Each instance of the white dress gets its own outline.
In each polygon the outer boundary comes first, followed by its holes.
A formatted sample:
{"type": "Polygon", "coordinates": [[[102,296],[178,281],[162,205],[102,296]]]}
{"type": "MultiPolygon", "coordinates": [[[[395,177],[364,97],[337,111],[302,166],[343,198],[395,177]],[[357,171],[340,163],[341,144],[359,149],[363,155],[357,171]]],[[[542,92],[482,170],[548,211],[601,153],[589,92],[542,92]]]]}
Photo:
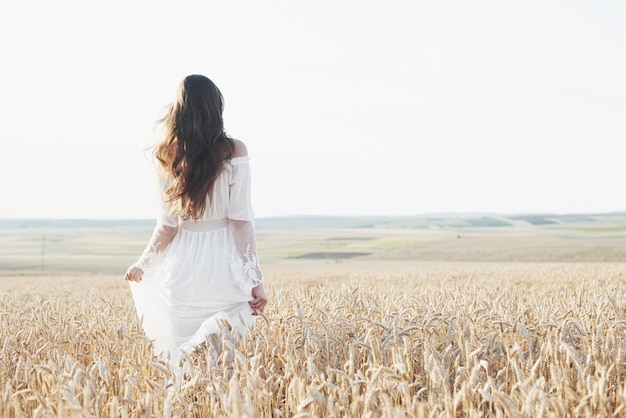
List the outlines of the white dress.
{"type": "MultiPolygon", "coordinates": [[[[172,363],[178,359],[182,350],[190,351],[210,334],[219,333],[222,321],[227,321],[233,329],[244,335],[254,324],[256,319],[248,303],[252,299],[251,290],[262,281],[262,273],[258,261],[251,203],[250,165],[248,157],[237,157],[225,162],[223,170],[215,182],[212,198],[207,198],[207,205],[202,217],[196,220],[186,220],[171,212],[171,204],[161,203],[161,211],[152,238],[137,264],[144,272],[143,281],[130,283],[133,298],[146,335],[153,341],[156,354],[169,353],[172,363]]],[[[161,175],[160,187],[161,201],[169,180],[161,175]]]]}

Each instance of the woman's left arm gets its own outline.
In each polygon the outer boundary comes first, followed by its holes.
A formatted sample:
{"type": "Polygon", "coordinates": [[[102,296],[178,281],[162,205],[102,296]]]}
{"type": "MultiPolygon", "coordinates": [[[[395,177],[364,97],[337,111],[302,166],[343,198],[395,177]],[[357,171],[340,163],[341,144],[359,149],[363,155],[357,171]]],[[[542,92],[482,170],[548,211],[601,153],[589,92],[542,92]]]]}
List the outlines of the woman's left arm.
{"type": "Polygon", "coordinates": [[[178,231],[178,226],[169,226],[159,222],[155,227],[151,238],[147,246],[138,261],[128,268],[125,275],[125,279],[129,281],[140,282],[146,270],[153,265],[155,260],[166,251],[178,231]]]}

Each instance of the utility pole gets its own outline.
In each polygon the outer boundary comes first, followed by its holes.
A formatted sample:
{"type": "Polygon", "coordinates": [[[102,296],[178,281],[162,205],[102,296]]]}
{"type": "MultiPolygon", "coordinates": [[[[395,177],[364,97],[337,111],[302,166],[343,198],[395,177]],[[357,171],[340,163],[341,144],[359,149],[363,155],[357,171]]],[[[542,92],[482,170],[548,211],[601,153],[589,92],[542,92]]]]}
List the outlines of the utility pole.
{"type": "Polygon", "coordinates": [[[42,242],[41,262],[41,271],[44,271],[45,263],[45,235],[43,235],[42,242]]]}

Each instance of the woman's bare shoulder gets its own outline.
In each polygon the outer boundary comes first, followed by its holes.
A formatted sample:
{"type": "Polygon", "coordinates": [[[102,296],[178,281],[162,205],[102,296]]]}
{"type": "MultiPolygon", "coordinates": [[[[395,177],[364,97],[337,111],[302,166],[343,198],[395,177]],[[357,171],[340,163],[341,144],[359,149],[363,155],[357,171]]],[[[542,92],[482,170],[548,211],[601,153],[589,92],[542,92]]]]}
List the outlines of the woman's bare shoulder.
{"type": "Polygon", "coordinates": [[[242,141],[235,139],[233,140],[235,144],[235,145],[232,157],[233,158],[248,156],[248,151],[246,146],[242,141]]]}

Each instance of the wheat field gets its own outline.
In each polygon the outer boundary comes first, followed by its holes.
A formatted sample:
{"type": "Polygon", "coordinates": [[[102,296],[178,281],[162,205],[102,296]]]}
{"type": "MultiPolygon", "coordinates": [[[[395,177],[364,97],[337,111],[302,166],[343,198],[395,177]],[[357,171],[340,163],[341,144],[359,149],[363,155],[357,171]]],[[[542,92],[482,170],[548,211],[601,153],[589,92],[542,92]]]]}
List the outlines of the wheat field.
{"type": "Polygon", "coordinates": [[[127,285],[118,275],[8,276],[0,278],[1,351],[0,357],[0,415],[4,417],[202,417],[237,416],[332,417],[355,416],[386,417],[501,417],[626,416],[626,323],[624,291],[626,263],[530,263],[355,261],[330,262],[318,261],[270,264],[266,269],[269,306],[249,335],[239,339],[223,330],[219,357],[213,358],[209,350],[200,350],[182,360],[182,369],[170,368],[165,360],[155,357],[136,317],[127,285]]]}

